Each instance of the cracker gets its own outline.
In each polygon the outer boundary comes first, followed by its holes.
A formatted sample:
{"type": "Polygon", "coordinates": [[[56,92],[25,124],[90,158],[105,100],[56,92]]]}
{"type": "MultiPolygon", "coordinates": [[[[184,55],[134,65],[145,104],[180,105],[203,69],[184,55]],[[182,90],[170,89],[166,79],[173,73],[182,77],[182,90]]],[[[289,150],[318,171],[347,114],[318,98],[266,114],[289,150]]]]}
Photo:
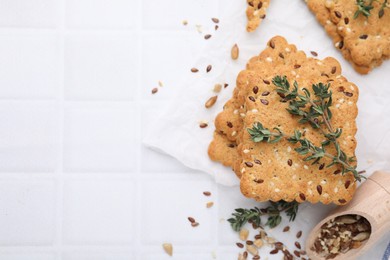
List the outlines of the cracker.
{"type": "Polygon", "coordinates": [[[235,142],[232,142],[226,138],[226,136],[215,131],[213,139],[210,145],[209,146],[208,153],[209,157],[213,159],[214,161],[218,161],[220,162],[225,166],[229,166],[231,167],[233,162],[237,161],[237,160],[239,156],[237,152],[236,146],[237,146],[235,142]]]}
{"type": "MultiPolygon", "coordinates": [[[[332,202],[336,204],[344,204],[351,200],[356,187],[353,175],[349,173],[344,175],[336,174],[339,169],[338,165],[319,170],[319,164],[312,165],[303,161],[304,157],[293,151],[297,146],[284,140],[274,144],[266,143],[254,143],[247,131],[242,131],[243,135],[238,149],[241,156],[240,171],[241,175],[241,191],[245,196],[261,201],[271,200],[276,201],[282,200],[291,201],[295,200],[299,202],[308,201],[314,203],[320,202],[327,204],[332,202]]],[[[354,84],[349,82],[340,74],[341,70],[338,62],[332,58],[327,58],[321,61],[308,57],[301,65],[298,73],[293,73],[294,70],[283,70],[279,72],[287,76],[290,82],[297,81],[300,87],[306,87],[311,89],[311,85],[320,82],[331,83],[334,104],[331,108],[333,115],[331,122],[334,128],[340,127],[344,130],[339,140],[341,148],[345,151],[348,156],[354,156],[356,145],[355,134],[357,129],[356,125],[358,89],[354,84]]],[[[275,86],[271,84],[265,84],[264,79],[254,72],[238,75],[243,77],[240,81],[245,82],[241,89],[251,90],[256,86],[259,90],[257,94],[248,92],[245,104],[247,111],[244,121],[244,129],[251,128],[254,123],[261,122],[266,127],[271,129],[276,126],[288,134],[292,134],[294,129],[305,130],[306,137],[318,146],[324,138],[318,130],[314,130],[308,125],[299,124],[297,118],[291,115],[285,110],[288,106],[288,102],[280,102],[280,97],[274,90],[275,86]],[[264,90],[271,93],[265,97],[260,95],[264,90]]],[[[284,59],[289,59],[289,54],[284,52],[284,59]]],[[[333,148],[328,148],[328,152],[334,154],[333,148]]],[[[323,160],[326,164],[330,162],[328,158],[323,160]]],[[[265,78],[265,80],[271,81],[273,77],[265,78]]]]}
{"type": "Polygon", "coordinates": [[[270,0],[247,0],[248,7],[247,8],[246,13],[248,21],[247,24],[246,28],[248,32],[252,32],[255,31],[262,21],[266,16],[266,10],[269,5],[270,0]]]}
{"type": "Polygon", "coordinates": [[[374,9],[371,10],[371,15],[367,18],[361,15],[356,19],[352,18],[357,8],[356,1],[344,0],[306,0],[307,4],[310,10],[316,15],[317,19],[333,40],[335,47],[341,51],[345,59],[351,62],[355,70],[362,74],[367,74],[374,68],[380,66],[384,60],[388,59],[390,55],[390,14],[387,10],[384,15],[379,19],[378,12],[381,4],[377,2],[373,2],[374,9]]]}

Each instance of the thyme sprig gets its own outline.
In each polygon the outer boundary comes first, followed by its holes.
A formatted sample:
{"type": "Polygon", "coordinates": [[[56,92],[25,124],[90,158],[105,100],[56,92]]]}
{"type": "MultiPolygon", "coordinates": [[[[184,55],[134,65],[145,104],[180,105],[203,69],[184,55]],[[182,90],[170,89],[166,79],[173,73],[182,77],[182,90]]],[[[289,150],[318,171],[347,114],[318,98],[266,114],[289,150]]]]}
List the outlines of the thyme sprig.
{"type": "Polygon", "coordinates": [[[361,181],[364,177],[361,173],[357,171],[356,166],[349,164],[355,160],[355,157],[348,157],[345,152],[341,150],[338,140],[342,133],[342,129],[337,127],[334,131],[331,122],[332,114],[330,107],[332,104],[332,91],[330,90],[330,84],[324,84],[320,83],[312,85],[314,98],[307,88],[302,88],[303,95],[298,93],[298,83],[294,81],[292,90],[286,76],[275,76],[272,82],[276,87],[275,91],[284,97],[282,101],[289,101],[289,106],[286,110],[291,114],[300,117],[299,123],[309,123],[314,129],[318,129],[326,139],[321,144],[321,146],[317,146],[305,137],[303,132],[297,129],[295,130],[293,135],[287,135],[279,128],[273,128],[274,132],[266,128],[259,122],[255,123],[252,128],[247,129],[253,142],[265,142],[274,143],[278,142],[282,139],[286,139],[290,143],[301,145],[294,149],[299,155],[308,155],[302,160],[307,161],[312,161],[312,164],[318,164],[322,158],[328,158],[332,161],[326,167],[337,165],[341,166],[341,174],[351,172],[357,181],[361,181]],[[327,151],[328,145],[333,145],[337,154],[332,154],[327,151]],[[308,110],[302,110],[308,106],[308,110]]]}
{"type": "MultiPolygon", "coordinates": [[[[379,2],[378,0],[356,0],[357,10],[355,11],[354,18],[355,19],[361,14],[366,17],[369,17],[371,14],[371,10],[374,9],[373,3],[376,1],[379,2]]],[[[379,18],[383,17],[385,9],[387,6],[387,4],[388,0],[384,0],[381,4],[380,8],[378,12],[378,16],[379,18]]]]}
{"type": "Polygon", "coordinates": [[[240,231],[241,229],[247,222],[255,224],[257,227],[261,227],[262,222],[261,216],[268,216],[267,223],[266,221],[265,226],[269,226],[271,228],[278,226],[281,222],[282,218],[281,213],[284,211],[289,218],[289,221],[294,221],[296,217],[298,210],[299,203],[295,201],[288,202],[281,200],[282,201],[274,202],[270,201],[270,205],[265,208],[261,208],[255,207],[251,209],[245,209],[241,208],[235,209],[235,213],[232,213],[232,218],[229,218],[228,221],[231,225],[232,229],[236,231],[240,231]]]}

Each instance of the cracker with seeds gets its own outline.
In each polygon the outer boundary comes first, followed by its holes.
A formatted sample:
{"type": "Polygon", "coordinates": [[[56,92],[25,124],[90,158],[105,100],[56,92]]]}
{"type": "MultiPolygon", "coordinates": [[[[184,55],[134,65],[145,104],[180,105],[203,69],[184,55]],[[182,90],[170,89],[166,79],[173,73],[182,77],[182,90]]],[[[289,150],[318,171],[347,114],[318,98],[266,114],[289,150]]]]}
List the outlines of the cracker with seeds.
{"type": "Polygon", "coordinates": [[[248,32],[252,32],[255,31],[262,21],[266,16],[266,9],[268,8],[270,0],[247,0],[248,7],[247,8],[246,13],[248,21],[247,24],[246,28],[248,32]]]}
{"type": "Polygon", "coordinates": [[[315,14],[317,19],[331,37],[332,37],[335,47],[339,49],[347,60],[351,62],[355,70],[362,74],[366,74],[376,67],[380,66],[382,62],[390,57],[390,12],[388,8],[384,11],[382,16],[378,15],[383,2],[374,1],[372,4],[373,8],[370,12],[371,14],[368,18],[361,14],[357,18],[353,18],[358,7],[356,1],[346,0],[306,0],[309,9],[315,14]]]}

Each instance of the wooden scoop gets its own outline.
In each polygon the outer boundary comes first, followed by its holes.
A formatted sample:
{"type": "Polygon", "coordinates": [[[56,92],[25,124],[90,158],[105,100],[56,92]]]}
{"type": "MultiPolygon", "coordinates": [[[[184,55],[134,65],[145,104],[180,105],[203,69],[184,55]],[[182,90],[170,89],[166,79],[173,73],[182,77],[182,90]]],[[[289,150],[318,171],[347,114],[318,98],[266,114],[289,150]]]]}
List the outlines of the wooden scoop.
{"type": "Polygon", "coordinates": [[[311,249],[317,236],[320,232],[321,226],[330,220],[343,215],[359,215],[367,219],[371,226],[371,234],[368,240],[366,240],[358,249],[352,249],[345,253],[341,253],[332,259],[354,259],[362,254],[379,240],[382,236],[390,231],[390,173],[379,171],[377,171],[368,178],[357,190],[351,202],[346,205],[337,208],[328,216],[315,226],[309,235],[306,244],[306,250],[310,258],[314,260],[326,259],[311,249]]]}

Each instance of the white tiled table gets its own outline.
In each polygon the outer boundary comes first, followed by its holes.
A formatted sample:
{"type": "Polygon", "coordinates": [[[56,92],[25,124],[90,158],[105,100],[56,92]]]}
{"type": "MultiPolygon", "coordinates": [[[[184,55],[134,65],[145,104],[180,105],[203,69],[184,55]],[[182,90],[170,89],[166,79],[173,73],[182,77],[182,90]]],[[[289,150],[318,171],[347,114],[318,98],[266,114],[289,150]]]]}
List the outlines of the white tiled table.
{"type": "Polygon", "coordinates": [[[219,7],[225,3],[221,0],[0,0],[0,260],[48,260],[169,259],[160,246],[164,242],[174,243],[175,259],[212,259],[213,253],[220,259],[235,259],[238,251],[234,244],[236,236],[225,223],[218,221],[230,213],[218,209],[221,204],[224,209],[251,204],[237,197],[238,188],[218,187],[209,176],[195,173],[169,157],[150,151],[140,144],[146,128],[154,123],[158,114],[176,94],[186,90],[179,82],[206,43],[195,30],[195,24],[202,24],[205,29],[213,26],[210,17],[218,17],[219,7]],[[192,229],[186,219],[193,215],[201,224],[197,229],[192,229]],[[158,81],[165,83],[156,95],[151,95],[151,89],[158,85],[158,81]],[[216,206],[207,210],[204,203],[212,199],[216,206]],[[214,193],[210,199],[201,195],[206,189],[214,193]],[[185,28],[180,22],[186,18],[190,24],[185,28]]]}

